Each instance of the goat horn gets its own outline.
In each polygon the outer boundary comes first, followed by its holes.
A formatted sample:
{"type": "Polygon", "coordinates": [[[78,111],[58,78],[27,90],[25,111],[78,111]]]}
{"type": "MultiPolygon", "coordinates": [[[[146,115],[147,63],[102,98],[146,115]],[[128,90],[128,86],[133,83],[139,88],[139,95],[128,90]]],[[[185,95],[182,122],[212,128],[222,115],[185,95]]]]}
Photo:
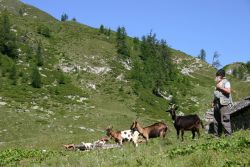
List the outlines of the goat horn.
{"type": "Polygon", "coordinates": [[[175,106],[175,104],[173,104],[172,103],[171,108],[174,108],[175,106]]]}

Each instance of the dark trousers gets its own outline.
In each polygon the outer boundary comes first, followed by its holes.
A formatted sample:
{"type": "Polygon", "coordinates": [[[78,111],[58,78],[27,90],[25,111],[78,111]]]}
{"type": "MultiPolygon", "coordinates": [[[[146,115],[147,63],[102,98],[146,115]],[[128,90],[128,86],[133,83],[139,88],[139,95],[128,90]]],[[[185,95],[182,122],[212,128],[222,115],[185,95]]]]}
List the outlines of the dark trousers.
{"type": "Polygon", "coordinates": [[[232,134],[230,118],[230,111],[229,106],[224,106],[217,104],[214,108],[214,128],[215,136],[221,136],[223,129],[224,131],[225,136],[228,136],[232,134]]]}

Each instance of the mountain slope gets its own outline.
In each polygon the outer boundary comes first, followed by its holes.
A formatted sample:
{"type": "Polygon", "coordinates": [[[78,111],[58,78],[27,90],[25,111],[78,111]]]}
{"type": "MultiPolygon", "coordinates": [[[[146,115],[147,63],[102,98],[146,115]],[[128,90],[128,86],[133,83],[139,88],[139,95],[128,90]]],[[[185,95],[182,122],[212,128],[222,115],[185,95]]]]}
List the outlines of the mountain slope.
{"type": "MultiPolygon", "coordinates": [[[[11,68],[1,65],[1,85],[0,90],[1,118],[0,141],[4,142],[3,149],[12,146],[42,147],[47,144],[52,148],[56,148],[63,143],[93,139],[105,134],[104,131],[105,127],[111,124],[118,129],[127,129],[136,117],[146,125],[159,120],[170,122],[170,117],[164,112],[168,107],[168,101],[161,97],[155,96],[150,90],[144,89],[139,97],[133,90],[134,81],[128,77],[133,65],[133,58],[126,60],[120,58],[117,53],[115,40],[117,35],[112,31],[110,36],[101,33],[97,29],[71,21],[61,22],[47,14],[35,8],[15,0],[1,0],[1,14],[6,8],[12,25],[10,30],[15,33],[18,41],[19,58],[16,62],[10,59],[5,55],[1,55],[3,63],[10,62],[10,66],[16,63],[18,76],[17,84],[13,85],[9,77],[11,68]],[[36,65],[36,51],[40,42],[42,46],[44,65],[39,68],[43,83],[42,88],[38,89],[31,86],[32,67],[36,65]],[[38,32],[40,27],[47,27],[50,32],[50,38],[38,32]],[[59,83],[61,74],[64,78],[64,84],[59,83]]],[[[179,73],[183,78],[187,77],[190,82],[188,86],[179,81],[173,81],[168,85],[164,85],[166,98],[172,95],[177,98],[181,113],[197,113],[202,116],[205,111],[209,108],[213,90],[215,69],[208,64],[179,51],[171,49],[172,53],[171,58],[179,73]]],[[[235,91],[233,95],[236,100],[249,95],[250,85],[232,78],[232,84],[235,91]]]]}

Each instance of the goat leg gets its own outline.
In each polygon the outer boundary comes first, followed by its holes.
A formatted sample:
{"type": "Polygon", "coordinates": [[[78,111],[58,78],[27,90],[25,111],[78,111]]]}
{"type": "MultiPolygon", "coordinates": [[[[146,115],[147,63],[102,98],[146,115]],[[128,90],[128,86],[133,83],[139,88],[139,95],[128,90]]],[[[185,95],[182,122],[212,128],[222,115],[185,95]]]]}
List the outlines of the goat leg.
{"type": "Polygon", "coordinates": [[[200,138],[200,132],[198,128],[197,130],[198,138],[200,138]]]}
{"type": "Polygon", "coordinates": [[[119,145],[122,146],[122,140],[119,140],[119,145]]]}
{"type": "Polygon", "coordinates": [[[147,136],[142,136],[145,138],[146,142],[147,145],[148,143],[149,137],[147,136]]]}
{"type": "Polygon", "coordinates": [[[184,140],[183,138],[184,134],[184,130],[182,128],[181,133],[181,137],[183,142],[184,140]]]}
{"type": "Polygon", "coordinates": [[[177,139],[179,139],[179,132],[180,132],[178,128],[177,130],[177,139]]]}
{"type": "Polygon", "coordinates": [[[195,137],[195,130],[192,130],[192,139],[196,138],[195,137]]]}

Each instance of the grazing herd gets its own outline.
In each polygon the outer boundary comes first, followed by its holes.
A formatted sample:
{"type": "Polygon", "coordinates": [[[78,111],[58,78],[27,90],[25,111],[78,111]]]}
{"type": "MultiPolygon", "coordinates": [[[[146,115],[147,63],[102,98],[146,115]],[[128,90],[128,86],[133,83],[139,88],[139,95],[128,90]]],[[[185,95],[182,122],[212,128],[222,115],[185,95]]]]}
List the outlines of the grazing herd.
{"type": "MultiPolygon", "coordinates": [[[[122,145],[124,141],[129,141],[133,142],[134,146],[137,147],[139,142],[139,137],[141,136],[145,139],[147,143],[150,138],[154,138],[158,137],[165,138],[168,127],[165,123],[161,122],[158,122],[146,127],[142,127],[139,123],[138,121],[134,121],[131,126],[130,129],[131,130],[115,131],[114,132],[113,127],[108,127],[106,130],[106,135],[120,145],[122,145]]],[[[204,127],[200,118],[196,115],[176,116],[176,113],[177,107],[173,105],[170,109],[165,112],[169,112],[172,118],[174,126],[176,130],[177,135],[177,139],[179,139],[179,134],[181,131],[181,138],[183,142],[183,139],[184,131],[191,131],[192,133],[192,139],[196,138],[195,137],[195,133],[197,133],[199,138],[201,128],[205,128],[204,127]]]]}

